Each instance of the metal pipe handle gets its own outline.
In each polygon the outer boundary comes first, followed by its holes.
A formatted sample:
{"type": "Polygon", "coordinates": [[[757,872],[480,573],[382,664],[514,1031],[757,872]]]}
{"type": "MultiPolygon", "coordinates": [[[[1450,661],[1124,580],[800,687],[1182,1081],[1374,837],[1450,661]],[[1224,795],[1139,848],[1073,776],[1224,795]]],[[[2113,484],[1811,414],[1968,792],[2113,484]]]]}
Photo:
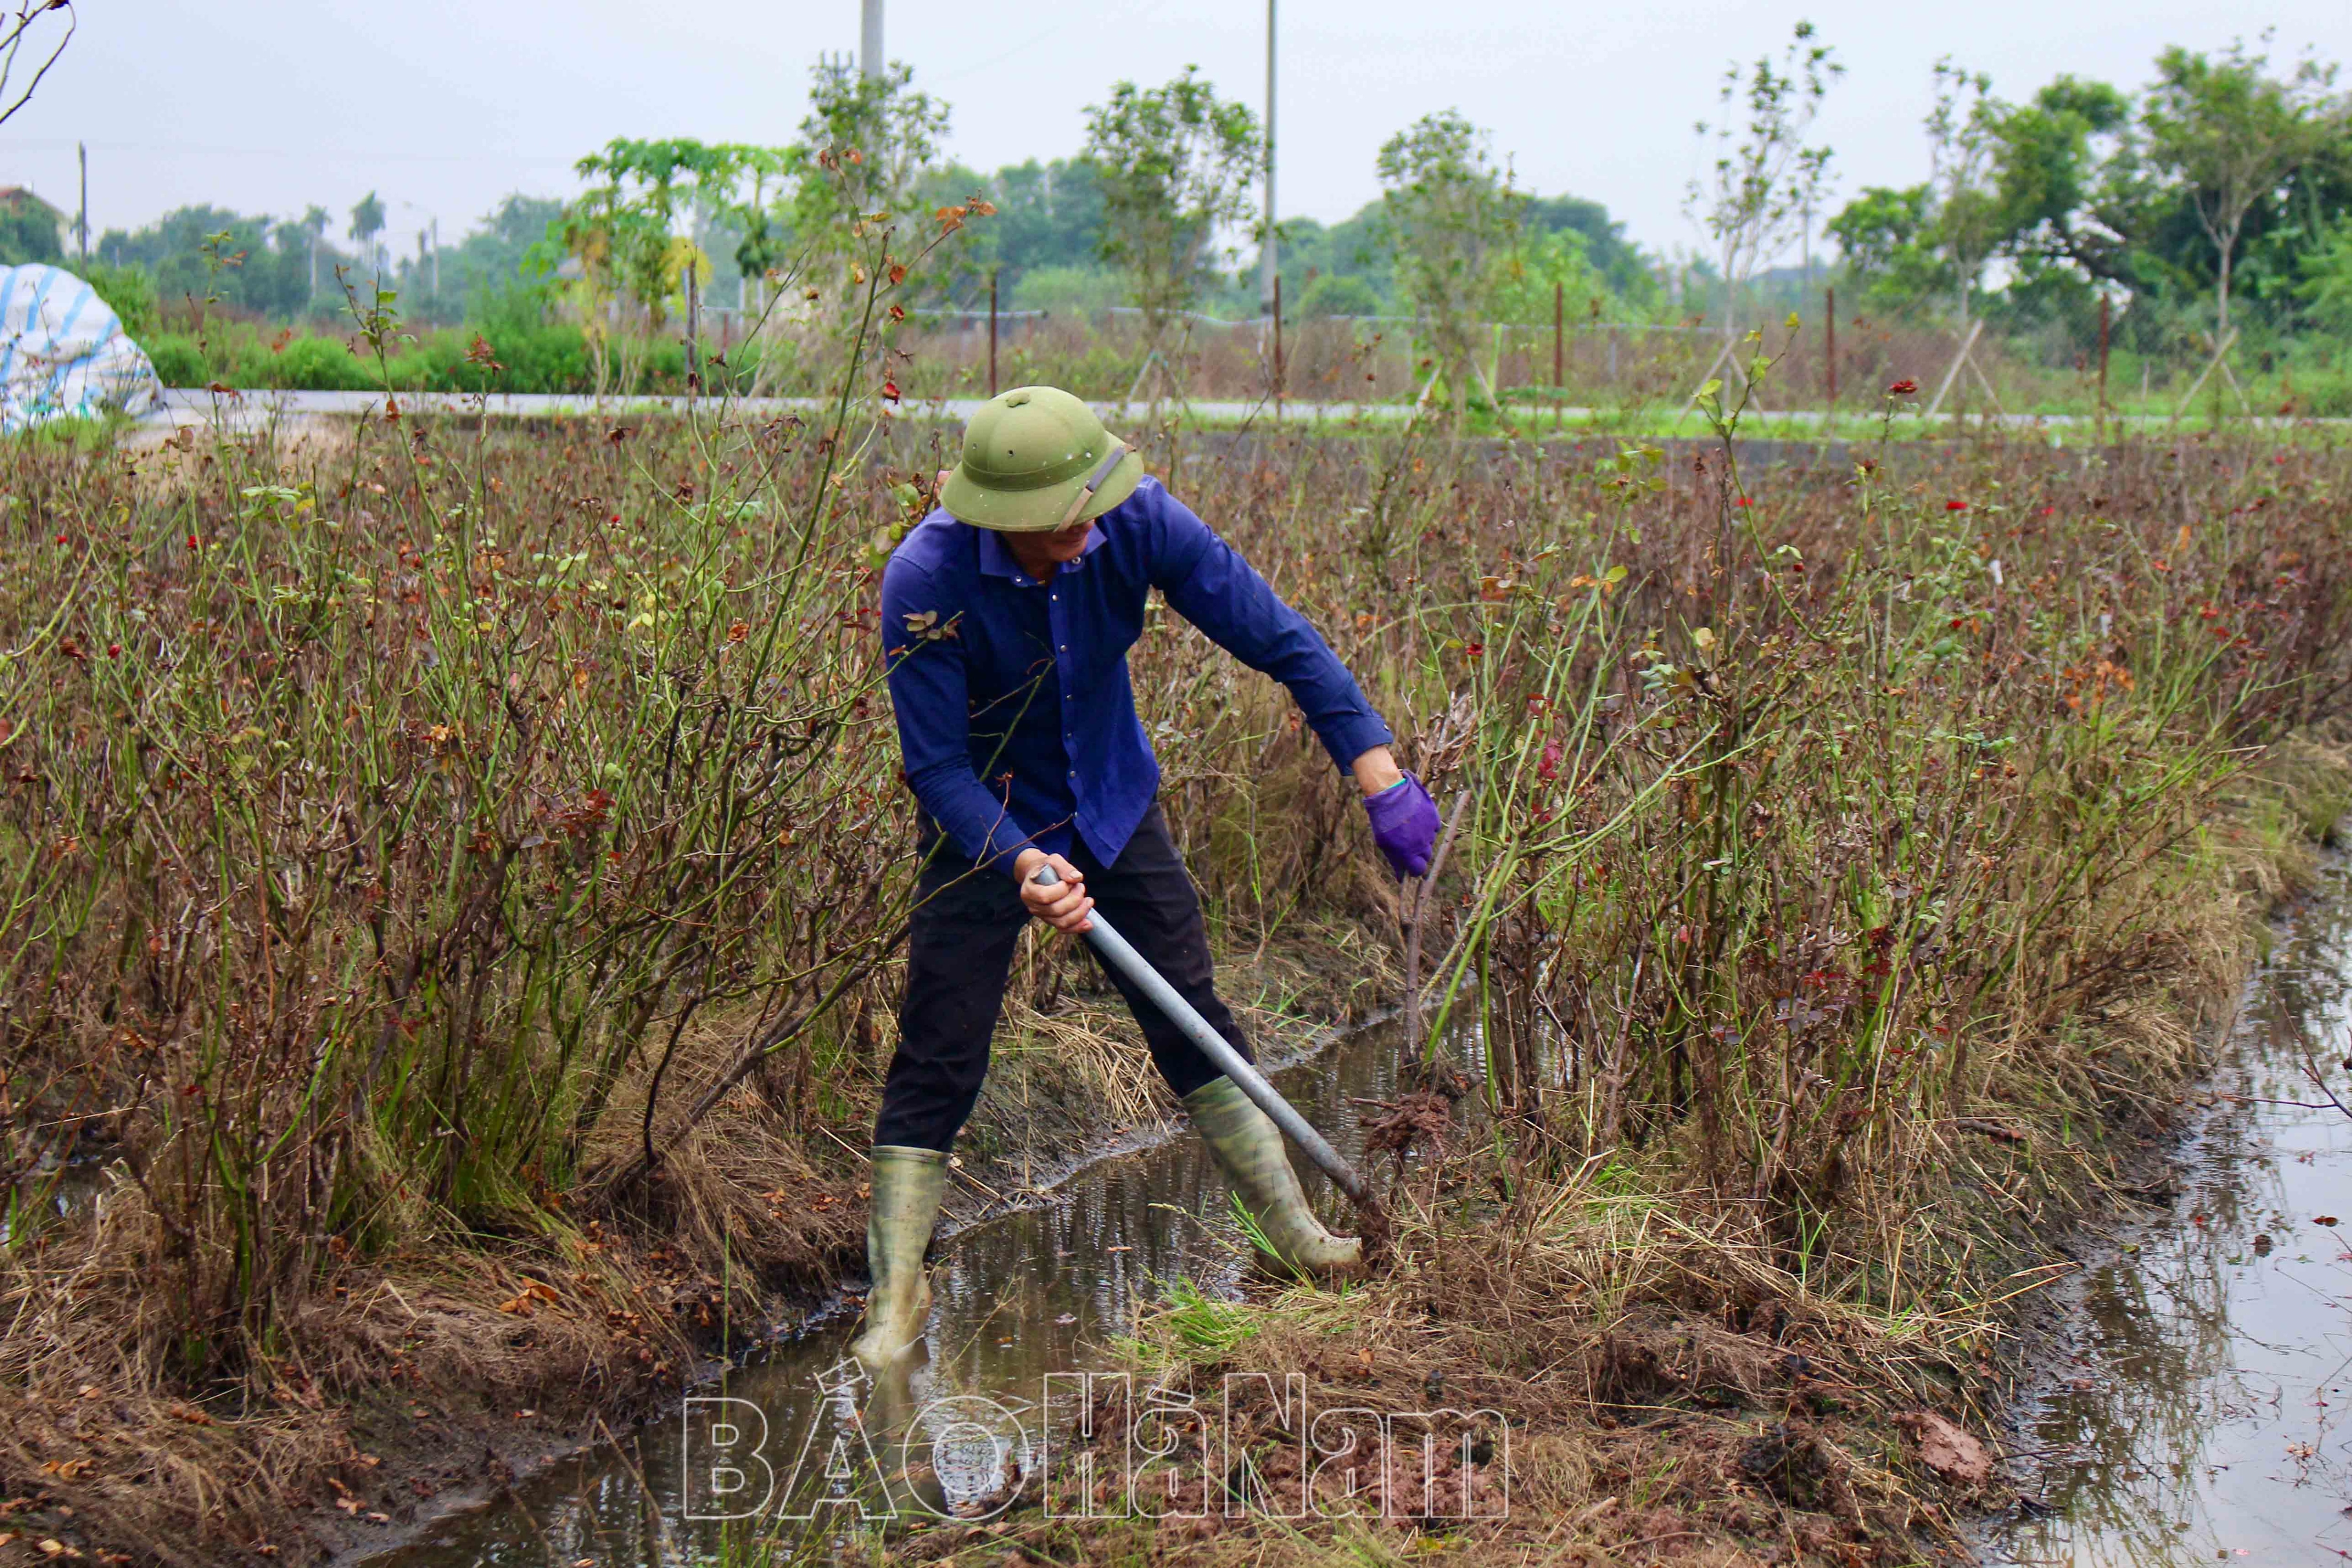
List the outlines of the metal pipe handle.
{"type": "MultiPolygon", "coordinates": [[[[1125,975],[1257,1105],[1297,1147],[1360,1206],[1374,1201],[1361,1176],[1310,1123],[1116,931],[1097,909],[1089,914],[1090,927],[1084,934],[1105,962],[1125,975]]],[[[1059,885],[1061,879],[1049,862],[1033,874],[1031,879],[1045,886],[1059,885]]]]}

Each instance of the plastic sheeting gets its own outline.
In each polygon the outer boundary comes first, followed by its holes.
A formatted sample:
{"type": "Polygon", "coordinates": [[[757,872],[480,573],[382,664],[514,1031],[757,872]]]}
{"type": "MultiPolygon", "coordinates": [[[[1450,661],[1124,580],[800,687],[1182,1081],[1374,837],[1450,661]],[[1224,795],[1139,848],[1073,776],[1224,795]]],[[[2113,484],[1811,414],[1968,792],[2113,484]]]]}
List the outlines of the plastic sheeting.
{"type": "Polygon", "coordinates": [[[125,334],[119,318],[87,282],[65,269],[42,265],[0,268],[0,431],[15,432],[59,417],[99,416],[113,410],[137,416],[152,405],[163,390],[147,354],[125,334]]]}

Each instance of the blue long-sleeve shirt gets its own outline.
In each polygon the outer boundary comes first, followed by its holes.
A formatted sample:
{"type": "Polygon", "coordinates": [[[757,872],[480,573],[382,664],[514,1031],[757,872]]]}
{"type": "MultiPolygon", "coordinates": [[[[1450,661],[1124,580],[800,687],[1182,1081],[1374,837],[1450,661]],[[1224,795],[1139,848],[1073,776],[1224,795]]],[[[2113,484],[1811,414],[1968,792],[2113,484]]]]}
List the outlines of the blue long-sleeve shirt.
{"type": "Polygon", "coordinates": [[[1115,860],[1148,809],[1159,784],[1160,770],[1136,711],[1126,656],[1142,628],[1148,590],[1158,586],[1171,607],[1244,663],[1285,683],[1339,767],[1393,737],[1326,642],[1242,557],[1150,477],[1129,498],[1097,520],[1083,555],[1042,583],[1020,568],[999,535],[934,510],[901,542],[884,571],[880,606],[887,676],[908,778],[920,803],[965,858],[1008,871],[1023,846],[1067,854],[1074,830],[1104,864],[1115,860]]]}

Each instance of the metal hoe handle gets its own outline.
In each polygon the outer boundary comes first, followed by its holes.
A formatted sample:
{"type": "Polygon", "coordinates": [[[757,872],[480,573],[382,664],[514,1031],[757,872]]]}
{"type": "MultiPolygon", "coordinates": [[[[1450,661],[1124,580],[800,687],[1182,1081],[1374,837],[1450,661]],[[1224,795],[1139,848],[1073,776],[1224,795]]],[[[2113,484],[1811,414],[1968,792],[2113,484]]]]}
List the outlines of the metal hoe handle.
{"type": "MultiPolygon", "coordinates": [[[[1360,1205],[1374,1201],[1361,1176],[1310,1123],[1131,946],[1097,910],[1089,914],[1090,929],[1083,934],[1106,963],[1125,975],[1257,1105],[1294,1143],[1352,1200],[1360,1205]]],[[[1034,872],[1030,879],[1045,886],[1059,885],[1061,879],[1050,863],[1034,872]]]]}

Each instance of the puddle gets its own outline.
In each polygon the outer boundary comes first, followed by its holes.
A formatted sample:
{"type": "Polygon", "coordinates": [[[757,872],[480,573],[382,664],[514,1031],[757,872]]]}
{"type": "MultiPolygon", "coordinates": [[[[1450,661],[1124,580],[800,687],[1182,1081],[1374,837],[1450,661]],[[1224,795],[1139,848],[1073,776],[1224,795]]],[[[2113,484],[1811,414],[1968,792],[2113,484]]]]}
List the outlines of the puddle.
{"type": "Polygon", "coordinates": [[[2174,1196],[2120,1238],[2128,1247],[2082,1281],[2076,1359],[2024,1414],[2012,1475],[2050,1513],[2020,1520],[1988,1542],[1992,1562],[2075,1568],[2158,1568],[2195,1563],[2319,1563],[2352,1559],[2352,1118],[2330,1105],[2303,1071],[2306,1055],[2350,1104],[2345,1059],[2352,1055],[2352,874],[2339,865],[2255,981],[2233,1054],[2203,1091],[2218,1102],[2184,1151],[2174,1196]]]}
{"type": "MultiPolygon", "coordinates": [[[[1186,1133],[1159,1146],[1107,1160],[1076,1173],[1054,1194],[1054,1203],[968,1227],[934,1249],[930,1361],[901,1386],[865,1394],[842,1360],[856,1318],[845,1310],[693,1393],[692,1399],[746,1401],[742,1405],[696,1405],[541,1470],[486,1505],[425,1523],[403,1547],[344,1558],[377,1568],[469,1568],[476,1564],[650,1563],[855,1556],[840,1535],[855,1510],[814,1506],[826,1497],[871,1496],[867,1454],[892,1478],[911,1467],[931,1507],[980,1506],[1040,1461],[1038,1408],[1048,1374],[1103,1368],[1139,1303],[1160,1300],[1180,1278],[1213,1298],[1237,1294],[1243,1263],[1223,1179],[1200,1140],[1186,1133]],[[735,1457],[756,1447],[776,1476],[761,1546],[750,1548],[747,1527],[698,1517],[738,1506],[709,1495],[715,1475],[740,1468],[750,1486],[758,1463],[735,1457]]],[[[1352,1161],[1361,1152],[1357,1099],[1392,1098],[1398,1037],[1385,1026],[1350,1037],[1275,1078],[1279,1088],[1352,1161]]],[[[1347,1202],[1299,1161],[1312,1200],[1333,1228],[1352,1232],[1347,1202]]]]}

